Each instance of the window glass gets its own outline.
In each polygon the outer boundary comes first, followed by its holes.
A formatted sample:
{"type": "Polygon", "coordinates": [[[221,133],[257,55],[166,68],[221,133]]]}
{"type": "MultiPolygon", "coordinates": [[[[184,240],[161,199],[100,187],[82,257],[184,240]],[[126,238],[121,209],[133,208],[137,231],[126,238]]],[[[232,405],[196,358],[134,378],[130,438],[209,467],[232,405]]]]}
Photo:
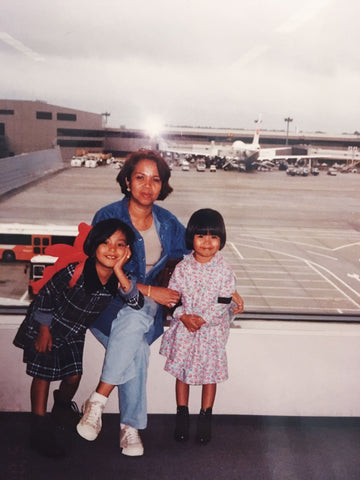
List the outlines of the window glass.
{"type": "Polygon", "coordinates": [[[62,113],[57,113],[57,120],[68,121],[76,121],[76,114],[62,113]]]}
{"type": "MultiPolygon", "coordinates": [[[[1,194],[0,222],[23,225],[50,224],[75,227],[82,221],[90,223],[96,210],[123,197],[115,179],[127,154],[140,148],[158,148],[171,167],[172,194],[159,205],[171,211],[184,225],[197,208],[212,207],[223,213],[227,229],[227,243],[222,252],[235,271],[237,288],[245,300],[245,315],[276,318],[320,320],[325,315],[335,320],[350,320],[360,312],[359,248],[360,244],[360,149],[359,96],[360,74],[357,50],[360,40],[357,0],[351,0],[341,8],[332,0],[262,2],[226,0],[222,2],[187,2],[187,9],[180,0],[129,3],[125,9],[117,2],[73,2],[70,16],[59,0],[48,2],[18,2],[2,0],[7,22],[0,37],[0,53],[7,72],[1,76],[0,122],[1,194]]],[[[49,241],[37,239],[32,253],[28,231],[22,238],[0,231],[0,297],[21,302],[29,280],[23,272],[33,252],[42,254],[49,241]]],[[[57,232],[59,243],[67,243],[65,232],[57,232]]]]}
{"type": "Polygon", "coordinates": [[[51,120],[52,118],[52,113],[50,112],[41,111],[37,111],[36,114],[36,118],[38,119],[47,120],[51,120]]]}

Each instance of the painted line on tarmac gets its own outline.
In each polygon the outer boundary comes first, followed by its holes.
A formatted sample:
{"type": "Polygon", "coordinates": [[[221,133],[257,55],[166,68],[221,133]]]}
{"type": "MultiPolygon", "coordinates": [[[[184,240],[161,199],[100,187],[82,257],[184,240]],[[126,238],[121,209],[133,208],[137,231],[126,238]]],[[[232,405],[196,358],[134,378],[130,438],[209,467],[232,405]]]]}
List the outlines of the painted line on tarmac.
{"type": "Polygon", "coordinates": [[[309,267],[318,272],[318,274],[322,277],[344,296],[352,303],[360,309],[360,304],[358,303],[354,300],[341,289],[321,272],[320,273],[320,268],[321,268],[331,275],[339,282],[345,286],[356,295],[360,298],[360,294],[349,286],[333,273],[324,267],[320,266],[319,265],[317,269],[311,262],[308,262],[309,267]]]}
{"type": "Polygon", "coordinates": [[[23,302],[30,300],[28,298],[28,293],[26,290],[22,296],[21,295],[20,301],[23,302]]]}
{"type": "Polygon", "coordinates": [[[339,261],[338,260],[338,258],[323,254],[319,253],[320,252],[315,252],[308,250],[307,252],[311,254],[319,256],[330,259],[331,260],[339,261]]]}
{"type": "Polygon", "coordinates": [[[240,252],[234,244],[233,242],[229,242],[230,245],[241,260],[244,260],[244,258],[240,252]]]}
{"type": "Polygon", "coordinates": [[[360,298],[360,293],[355,290],[347,284],[336,275],[326,268],[311,261],[297,255],[291,254],[286,252],[282,252],[275,249],[271,249],[253,246],[251,248],[262,250],[269,252],[274,253],[281,255],[285,257],[289,257],[300,260],[300,261],[305,263],[316,272],[325,280],[332,285],[348,299],[352,303],[360,310],[360,305],[342,290],[338,287],[328,278],[320,272],[320,268],[327,272],[331,276],[333,276],[336,280],[353,293],[360,298]]]}
{"type": "Polygon", "coordinates": [[[349,248],[351,247],[360,245],[360,242],[354,242],[356,243],[347,244],[334,248],[333,251],[340,250],[340,249],[349,248]]]}

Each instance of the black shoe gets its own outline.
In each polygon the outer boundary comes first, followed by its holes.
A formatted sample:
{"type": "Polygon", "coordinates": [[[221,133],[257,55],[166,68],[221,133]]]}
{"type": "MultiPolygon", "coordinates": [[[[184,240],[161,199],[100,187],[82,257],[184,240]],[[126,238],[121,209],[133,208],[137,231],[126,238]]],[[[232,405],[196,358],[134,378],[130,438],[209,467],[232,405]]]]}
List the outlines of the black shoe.
{"type": "Polygon", "coordinates": [[[197,425],[196,442],[202,445],[206,445],[211,439],[211,429],[212,411],[211,407],[205,410],[201,409],[198,418],[197,425]]]}
{"type": "Polygon", "coordinates": [[[60,398],[59,391],[55,389],[54,394],[54,404],[51,412],[52,418],[55,424],[59,426],[71,429],[74,429],[80,420],[81,416],[79,409],[77,405],[74,401],[65,402],[60,398]]]}
{"type": "Polygon", "coordinates": [[[189,412],[187,406],[178,406],[177,409],[176,419],[176,423],[174,435],[175,440],[179,442],[186,442],[189,438],[189,412]]]}
{"type": "Polygon", "coordinates": [[[64,448],[59,443],[56,438],[54,426],[47,416],[42,416],[33,414],[31,419],[30,440],[30,447],[38,453],[43,456],[54,458],[64,457],[66,453],[64,448]]]}

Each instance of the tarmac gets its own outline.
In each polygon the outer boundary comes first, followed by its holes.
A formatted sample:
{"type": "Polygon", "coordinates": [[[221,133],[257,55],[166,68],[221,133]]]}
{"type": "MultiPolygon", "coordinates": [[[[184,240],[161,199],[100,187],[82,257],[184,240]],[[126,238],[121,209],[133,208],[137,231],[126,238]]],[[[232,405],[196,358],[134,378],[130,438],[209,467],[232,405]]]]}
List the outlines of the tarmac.
{"type": "MultiPolygon", "coordinates": [[[[206,207],[215,208],[223,214],[227,228],[227,244],[223,252],[235,271],[238,290],[245,299],[245,312],[266,312],[319,314],[324,313],[339,317],[349,315],[360,316],[359,246],[360,242],[360,174],[339,174],[331,177],[322,171],[319,176],[291,177],[280,171],[241,173],[234,171],[198,172],[192,167],[188,173],[175,166],[170,180],[175,191],[161,205],[173,212],[185,224],[195,209],[206,207]]],[[[118,171],[110,166],[94,168],[70,168],[36,182],[12,195],[6,195],[1,200],[0,222],[77,224],[83,221],[90,223],[96,210],[104,205],[123,198],[116,178],[118,171]]],[[[28,276],[24,264],[5,264],[0,261],[0,297],[21,300],[26,292],[28,276]]]]}

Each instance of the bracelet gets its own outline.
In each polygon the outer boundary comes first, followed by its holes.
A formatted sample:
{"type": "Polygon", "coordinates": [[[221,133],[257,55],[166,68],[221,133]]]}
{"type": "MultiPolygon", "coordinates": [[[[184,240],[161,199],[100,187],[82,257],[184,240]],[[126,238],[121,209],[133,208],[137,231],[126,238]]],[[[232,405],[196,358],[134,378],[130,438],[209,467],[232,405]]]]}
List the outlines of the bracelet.
{"type": "Polygon", "coordinates": [[[150,297],[151,293],[151,285],[148,286],[147,296],[150,297]]]}

